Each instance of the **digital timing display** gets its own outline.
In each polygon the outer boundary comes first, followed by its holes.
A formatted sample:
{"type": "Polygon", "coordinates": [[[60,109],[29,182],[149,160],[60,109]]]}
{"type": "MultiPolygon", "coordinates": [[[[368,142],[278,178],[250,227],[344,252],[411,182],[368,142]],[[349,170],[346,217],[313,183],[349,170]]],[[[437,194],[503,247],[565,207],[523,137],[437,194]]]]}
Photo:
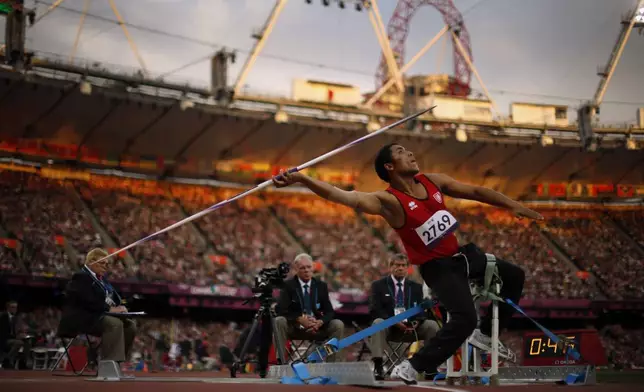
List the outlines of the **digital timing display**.
{"type": "MultiPolygon", "coordinates": [[[[538,337],[526,337],[524,340],[524,349],[525,357],[561,357],[565,356],[564,345],[558,345],[546,336],[540,336],[538,337]]],[[[569,347],[581,353],[580,341],[580,337],[574,333],[569,335],[565,335],[564,337],[572,342],[569,347]]]]}

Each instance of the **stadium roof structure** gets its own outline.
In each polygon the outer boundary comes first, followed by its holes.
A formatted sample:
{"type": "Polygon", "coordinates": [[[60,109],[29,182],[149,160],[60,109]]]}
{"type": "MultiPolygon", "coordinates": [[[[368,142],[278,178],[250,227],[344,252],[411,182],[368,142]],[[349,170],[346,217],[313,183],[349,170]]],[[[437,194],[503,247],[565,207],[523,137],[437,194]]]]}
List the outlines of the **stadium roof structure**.
{"type": "MultiPolygon", "coordinates": [[[[231,103],[223,105],[215,101],[209,89],[176,84],[146,77],[145,73],[125,74],[98,64],[79,64],[36,53],[28,69],[19,73],[5,67],[0,74],[0,135],[11,140],[40,140],[79,147],[76,159],[81,161],[83,148],[95,150],[122,162],[134,155],[164,160],[165,164],[148,170],[158,175],[210,176],[215,162],[233,160],[264,163],[272,166],[294,166],[359,137],[375,126],[381,126],[400,118],[402,114],[361,107],[347,107],[237,94],[231,103]]],[[[639,139],[644,130],[636,127],[593,127],[598,139],[593,152],[585,152],[579,146],[579,132],[576,125],[565,126],[445,119],[429,114],[411,129],[402,128],[370,140],[319,165],[326,168],[359,173],[359,188],[369,190],[383,187],[371,168],[376,149],[383,144],[394,141],[410,146],[416,151],[423,170],[444,172],[464,180],[495,187],[514,196],[522,194],[532,183],[546,181],[577,181],[623,183],[644,183],[644,157],[641,150],[625,149],[631,141],[639,139]],[[454,139],[454,134],[466,129],[470,140],[464,143],[454,139]]],[[[458,37],[450,23],[458,22],[460,13],[449,7],[452,1],[417,0],[412,6],[431,5],[441,10],[448,30],[461,49],[455,52],[455,72],[463,84],[469,83],[471,71],[483,85],[471,62],[469,44],[458,37]]],[[[379,39],[384,51],[378,75],[381,85],[396,85],[404,66],[400,57],[394,58],[388,42],[379,39]],[[382,70],[384,65],[396,70],[388,81],[382,70]]],[[[252,65],[252,59],[268,36],[285,1],[278,0],[247,62],[252,65]]],[[[376,7],[368,7],[375,33],[385,36],[384,27],[376,7]]],[[[110,1],[119,25],[127,36],[127,27],[114,4],[110,1]]],[[[239,74],[233,90],[237,90],[250,66],[239,74]]],[[[402,21],[413,9],[400,9],[397,14],[402,21]]],[[[47,11],[52,13],[63,1],[56,0],[47,11]]],[[[394,19],[386,36],[398,30],[394,19]]],[[[22,156],[19,149],[8,154],[5,150],[4,155],[22,156]]],[[[136,54],[136,45],[128,36],[132,49],[136,54]]],[[[620,58],[613,53],[611,63],[620,58]]],[[[601,87],[605,92],[606,77],[601,87]]]]}
{"type": "MultiPolygon", "coordinates": [[[[134,155],[157,160],[162,157],[167,163],[162,167],[145,171],[159,175],[170,172],[177,176],[205,177],[213,173],[214,162],[238,159],[248,162],[261,162],[282,167],[300,164],[366,134],[364,124],[334,119],[317,119],[306,116],[291,116],[287,124],[276,121],[273,111],[279,105],[266,103],[266,112],[235,107],[227,108],[205,105],[186,108],[180,99],[155,97],[127,91],[127,86],[115,82],[105,87],[93,86],[90,95],[83,94],[77,82],[38,75],[1,72],[0,77],[0,132],[4,140],[15,139],[43,140],[61,145],[72,145],[103,152],[121,162],[134,155]],[[201,164],[182,167],[186,161],[205,162],[201,164]]],[[[375,177],[372,166],[377,149],[385,143],[396,142],[406,145],[415,151],[423,170],[444,172],[464,180],[495,187],[514,195],[522,194],[532,183],[547,181],[578,181],[638,184],[644,182],[644,157],[641,151],[599,147],[595,153],[583,152],[572,139],[569,146],[559,145],[543,146],[535,140],[505,135],[494,141],[487,136],[464,143],[456,141],[449,130],[429,133],[415,133],[405,129],[396,129],[387,134],[370,139],[320,164],[323,168],[359,173],[359,189],[378,189],[384,185],[375,177]]],[[[9,156],[22,156],[18,149],[9,156]]],[[[83,152],[80,148],[77,158],[81,160],[83,152]]]]}

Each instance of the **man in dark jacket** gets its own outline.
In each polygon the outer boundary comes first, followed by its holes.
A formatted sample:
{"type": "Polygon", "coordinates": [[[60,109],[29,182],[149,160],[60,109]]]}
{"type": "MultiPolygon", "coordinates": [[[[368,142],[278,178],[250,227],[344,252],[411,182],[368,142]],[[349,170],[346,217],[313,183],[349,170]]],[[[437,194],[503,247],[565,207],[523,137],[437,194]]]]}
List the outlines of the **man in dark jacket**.
{"type": "Polygon", "coordinates": [[[23,349],[23,355],[26,360],[28,368],[30,365],[31,359],[30,355],[31,347],[29,340],[19,338],[20,334],[18,330],[17,315],[18,305],[16,301],[9,301],[6,305],[6,312],[0,314],[0,368],[2,368],[3,362],[7,361],[9,366],[13,366],[21,348],[23,349]]]}
{"type": "MultiPolygon", "coordinates": [[[[378,323],[417,305],[423,301],[423,289],[421,284],[407,279],[409,265],[407,257],[402,254],[395,254],[389,262],[390,275],[372,283],[370,297],[370,315],[374,324],[378,323]]],[[[373,335],[371,341],[372,356],[376,378],[380,380],[384,378],[383,365],[383,357],[386,341],[405,342],[413,342],[419,340],[424,340],[425,344],[436,335],[439,329],[437,321],[427,319],[425,311],[394,326],[373,335]]]]}
{"type": "Polygon", "coordinates": [[[105,250],[96,248],[89,252],[86,258],[86,263],[80,272],[74,274],[66,289],[66,301],[58,330],[58,336],[71,338],[81,333],[98,336],[102,339],[101,348],[102,360],[111,360],[119,362],[126,361],[136,333],[136,326],[133,320],[123,317],[116,317],[105,313],[124,313],[128,310],[123,306],[119,295],[103,277],[109,266],[110,258],[99,263],[91,263],[108,255],[105,250]]]}
{"type": "MultiPolygon", "coordinates": [[[[332,338],[343,339],[344,325],[341,320],[334,319],[335,313],[331,303],[327,283],[312,277],[313,273],[312,258],[307,254],[301,254],[296,257],[293,266],[297,276],[285,281],[285,285],[281,290],[278,306],[279,315],[276,319],[276,332],[284,345],[288,339],[301,340],[320,340],[324,341],[332,338]]],[[[327,362],[335,362],[338,354],[327,357],[327,362]]]]}

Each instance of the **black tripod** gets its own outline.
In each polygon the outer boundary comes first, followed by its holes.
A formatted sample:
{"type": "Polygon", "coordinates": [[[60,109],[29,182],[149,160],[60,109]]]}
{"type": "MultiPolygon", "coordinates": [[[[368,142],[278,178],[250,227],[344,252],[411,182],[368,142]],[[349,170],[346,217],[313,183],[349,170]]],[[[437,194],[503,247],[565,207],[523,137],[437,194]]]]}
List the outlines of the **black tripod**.
{"type": "Polygon", "coordinates": [[[260,300],[260,307],[254,317],[250,331],[244,343],[241,351],[239,357],[232,365],[230,369],[231,378],[235,378],[242,364],[246,363],[245,358],[251,342],[260,323],[262,323],[259,358],[259,373],[261,378],[265,378],[267,374],[269,349],[274,337],[277,358],[280,364],[285,364],[284,342],[281,342],[279,334],[273,332],[276,330],[275,319],[276,315],[271,305],[275,302],[272,296],[272,290],[261,292],[243,303],[246,304],[256,300],[260,300]]]}

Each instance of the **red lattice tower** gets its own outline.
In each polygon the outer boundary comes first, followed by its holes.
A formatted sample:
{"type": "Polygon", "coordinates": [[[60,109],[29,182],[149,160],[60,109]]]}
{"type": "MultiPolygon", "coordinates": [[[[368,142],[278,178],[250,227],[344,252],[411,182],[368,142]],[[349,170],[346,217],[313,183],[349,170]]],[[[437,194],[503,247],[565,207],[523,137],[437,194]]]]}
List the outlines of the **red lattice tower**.
{"type": "MultiPolygon", "coordinates": [[[[400,69],[404,65],[406,40],[408,35],[411,20],[417,10],[421,7],[427,5],[433,6],[442,14],[444,22],[455,31],[463,47],[473,63],[469,34],[466,28],[461,14],[451,0],[400,0],[387,26],[387,32],[396,61],[400,69]]],[[[454,77],[458,85],[457,90],[463,90],[459,93],[452,91],[456,95],[468,95],[471,78],[471,71],[462,55],[454,45],[453,53],[454,63],[454,77]]],[[[376,90],[387,82],[389,75],[388,69],[384,54],[382,54],[376,77],[376,90]]]]}

